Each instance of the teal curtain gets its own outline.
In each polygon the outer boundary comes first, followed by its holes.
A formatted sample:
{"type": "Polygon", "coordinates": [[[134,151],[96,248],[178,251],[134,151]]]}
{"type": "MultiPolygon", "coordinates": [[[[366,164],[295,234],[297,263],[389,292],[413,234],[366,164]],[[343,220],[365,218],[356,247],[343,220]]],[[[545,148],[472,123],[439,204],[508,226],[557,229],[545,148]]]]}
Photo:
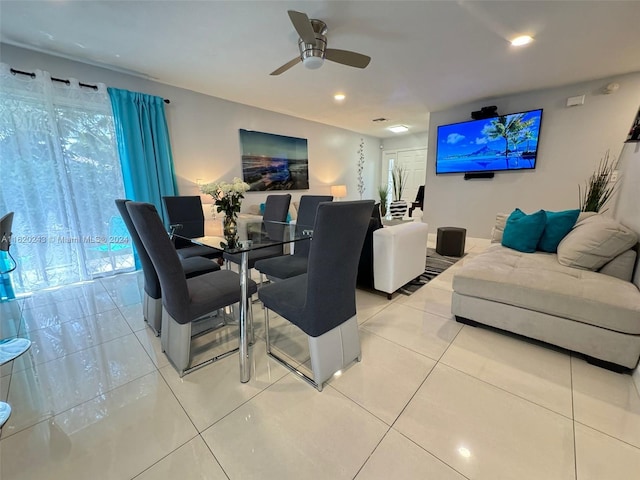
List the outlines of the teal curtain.
{"type": "Polygon", "coordinates": [[[153,203],[166,221],[166,216],[162,196],[178,195],[169,135],[165,114],[164,101],[161,97],[109,87],[108,91],[111,101],[113,111],[117,142],[124,182],[125,194],[128,199],[153,203]]]}

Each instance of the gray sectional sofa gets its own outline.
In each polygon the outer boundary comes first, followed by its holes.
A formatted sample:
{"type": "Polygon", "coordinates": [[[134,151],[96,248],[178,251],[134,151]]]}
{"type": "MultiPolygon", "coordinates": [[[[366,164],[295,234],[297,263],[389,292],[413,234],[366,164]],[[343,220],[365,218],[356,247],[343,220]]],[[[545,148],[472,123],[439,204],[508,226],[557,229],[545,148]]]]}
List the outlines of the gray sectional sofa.
{"type": "MultiPolygon", "coordinates": [[[[467,261],[454,277],[453,284],[452,313],[463,323],[484,324],[535,339],[586,355],[590,362],[618,371],[635,368],[640,357],[640,276],[637,257],[637,234],[611,219],[598,215],[580,218],[572,230],[559,245],[557,254],[540,252],[524,253],[495,244],[476,257],[467,261]]],[[[499,238],[500,222],[504,219],[499,216],[495,235],[493,241],[499,238]]]]}

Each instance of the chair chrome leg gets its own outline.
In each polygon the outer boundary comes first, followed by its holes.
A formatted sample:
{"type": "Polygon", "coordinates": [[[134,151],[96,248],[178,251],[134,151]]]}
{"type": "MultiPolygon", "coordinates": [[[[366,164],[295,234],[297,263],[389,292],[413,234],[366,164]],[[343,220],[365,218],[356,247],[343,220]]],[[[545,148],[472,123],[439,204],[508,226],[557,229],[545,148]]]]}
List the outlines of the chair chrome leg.
{"type": "Polygon", "coordinates": [[[276,355],[271,351],[271,347],[269,331],[269,310],[265,305],[264,309],[265,329],[265,334],[266,352],[269,357],[275,360],[287,369],[301,377],[305,381],[317,389],[321,392],[323,387],[322,384],[317,384],[313,379],[309,377],[299,370],[292,365],[287,362],[283,359],[276,355]]]}
{"type": "Polygon", "coordinates": [[[272,352],[268,352],[267,355],[271,358],[277,361],[283,366],[289,370],[297,375],[310,385],[317,389],[321,393],[323,389],[323,384],[319,384],[313,379],[302,372],[295,367],[276,355],[272,352]]]}
{"type": "Polygon", "coordinates": [[[203,367],[211,364],[226,357],[239,351],[239,347],[236,348],[218,355],[212,358],[206,360],[198,364],[189,367],[185,369],[179,374],[181,378],[182,377],[199,369],[203,367]]]}

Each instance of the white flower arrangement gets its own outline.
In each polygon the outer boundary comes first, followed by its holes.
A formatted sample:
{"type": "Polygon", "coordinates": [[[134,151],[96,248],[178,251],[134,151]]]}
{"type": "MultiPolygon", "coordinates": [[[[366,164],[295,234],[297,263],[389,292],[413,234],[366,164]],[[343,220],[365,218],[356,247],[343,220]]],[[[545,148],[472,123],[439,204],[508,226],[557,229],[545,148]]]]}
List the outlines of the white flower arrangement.
{"type": "Polygon", "coordinates": [[[210,183],[200,186],[201,193],[211,195],[214,200],[214,204],[217,208],[217,212],[219,213],[224,211],[227,216],[235,217],[240,211],[241,205],[241,201],[244,197],[244,193],[250,189],[250,185],[243,181],[236,176],[231,183],[223,181],[210,183]]]}

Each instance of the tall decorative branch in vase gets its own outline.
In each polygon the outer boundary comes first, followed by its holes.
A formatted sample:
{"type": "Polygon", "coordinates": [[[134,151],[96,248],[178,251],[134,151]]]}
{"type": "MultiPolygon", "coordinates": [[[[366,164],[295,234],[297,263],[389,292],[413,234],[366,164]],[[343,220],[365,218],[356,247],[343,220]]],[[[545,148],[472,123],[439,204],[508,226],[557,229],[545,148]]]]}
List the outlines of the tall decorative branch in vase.
{"type": "Polygon", "coordinates": [[[407,202],[402,198],[408,179],[408,173],[404,167],[400,165],[395,165],[391,173],[393,186],[393,200],[390,206],[390,212],[392,217],[398,219],[404,217],[408,208],[407,202]]]}
{"type": "Polygon", "coordinates": [[[610,157],[608,149],[604,156],[600,161],[598,166],[587,182],[585,182],[584,193],[579,185],[579,194],[580,210],[584,212],[605,212],[607,209],[602,210],[617,190],[619,178],[617,178],[616,172],[618,165],[618,160],[614,157],[610,157]]]}
{"type": "Polygon", "coordinates": [[[236,248],[238,244],[237,225],[237,217],[241,209],[241,202],[244,197],[244,193],[249,190],[250,186],[235,176],[231,184],[223,181],[206,184],[201,186],[201,192],[209,195],[213,198],[214,203],[211,209],[219,213],[224,212],[225,216],[223,223],[223,231],[226,243],[221,243],[221,247],[231,249],[236,248]]]}
{"type": "Polygon", "coordinates": [[[357,188],[360,195],[360,199],[361,201],[365,190],[365,186],[363,177],[363,173],[365,161],[364,150],[364,141],[361,137],[358,152],[358,160],[357,169],[358,171],[357,188]]]}

